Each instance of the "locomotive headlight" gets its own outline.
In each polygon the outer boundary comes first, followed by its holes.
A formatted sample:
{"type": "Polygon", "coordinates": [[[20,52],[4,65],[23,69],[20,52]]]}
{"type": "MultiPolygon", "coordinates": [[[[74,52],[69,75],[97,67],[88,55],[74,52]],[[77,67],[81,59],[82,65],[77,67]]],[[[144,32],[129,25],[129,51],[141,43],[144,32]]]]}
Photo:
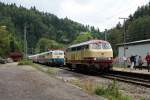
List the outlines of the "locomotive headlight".
{"type": "Polygon", "coordinates": [[[95,60],[96,60],[95,56],[94,59],[95,60]]]}
{"type": "Polygon", "coordinates": [[[108,60],[111,60],[111,57],[109,57],[108,60]]]}

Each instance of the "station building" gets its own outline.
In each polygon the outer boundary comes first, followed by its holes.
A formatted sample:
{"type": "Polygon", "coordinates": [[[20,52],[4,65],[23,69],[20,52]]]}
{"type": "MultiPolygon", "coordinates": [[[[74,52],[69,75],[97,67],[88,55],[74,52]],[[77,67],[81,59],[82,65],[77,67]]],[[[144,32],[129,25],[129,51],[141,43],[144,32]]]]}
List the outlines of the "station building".
{"type": "Polygon", "coordinates": [[[131,56],[132,55],[136,56],[135,55],[141,56],[144,61],[144,63],[145,61],[146,63],[145,58],[148,52],[150,53],[150,39],[146,39],[148,40],[143,40],[130,42],[121,44],[117,44],[118,48],[118,57],[124,57],[124,53],[125,53],[125,57],[127,58],[131,56]]]}

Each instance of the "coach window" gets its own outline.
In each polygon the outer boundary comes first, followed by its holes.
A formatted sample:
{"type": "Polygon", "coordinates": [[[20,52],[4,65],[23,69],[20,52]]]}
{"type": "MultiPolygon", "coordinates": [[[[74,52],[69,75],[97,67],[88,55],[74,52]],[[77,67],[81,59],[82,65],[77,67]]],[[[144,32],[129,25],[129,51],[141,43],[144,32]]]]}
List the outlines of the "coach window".
{"type": "Polygon", "coordinates": [[[71,52],[72,51],[75,49],[71,48],[71,52]]]}
{"type": "Polygon", "coordinates": [[[69,48],[65,51],[70,52],[71,50],[71,48],[69,48]]]}
{"type": "Polygon", "coordinates": [[[84,48],[85,49],[89,49],[89,45],[85,45],[84,48]]]}
{"type": "Polygon", "coordinates": [[[82,45],[80,50],[84,50],[85,47],[83,46],[82,45]]]}
{"type": "Polygon", "coordinates": [[[59,55],[63,55],[65,53],[60,52],[59,55]]]}
{"type": "Polygon", "coordinates": [[[77,48],[77,51],[81,50],[82,48],[83,47],[79,46],[75,48],[77,48]]]}
{"type": "Polygon", "coordinates": [[[88,49],[88,45],[85,45],[81,47],[81,50],[85,50],[88,49]]]}
{"type": "Polygon", "coordinates": [[[76,51],[76,47],[72,47],[74,48],[71,48],[71,51],[76,51]]]}

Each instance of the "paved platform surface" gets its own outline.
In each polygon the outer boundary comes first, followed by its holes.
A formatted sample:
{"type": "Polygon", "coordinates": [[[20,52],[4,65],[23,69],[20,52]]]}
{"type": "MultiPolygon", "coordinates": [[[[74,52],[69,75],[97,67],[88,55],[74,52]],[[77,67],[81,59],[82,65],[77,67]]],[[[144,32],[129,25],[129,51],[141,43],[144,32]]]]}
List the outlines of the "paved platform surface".
{"type": "Polygon", "coordinates": [[[105,100],[99,96],[93,95],[88,94],[84,92],[78,88],[75,87],[60,80],[54,78],[42,72],[35,69],[30,66],[19,66],[15,63],[10,63],[8,64],[0,65],[0,100],[105,100]]]}
{"type": "Polygon", "coordinates": [[[129,72],[136,73],[149,74],[150,76],[150,71],[149,73],[147,69],[142,69],[141,71],[138,67],[135,71],[135,69],[125,68],[121,67],[123,68],[116,67],[113,67],[113,70],[118,71],[122,71],[129,72]]]}

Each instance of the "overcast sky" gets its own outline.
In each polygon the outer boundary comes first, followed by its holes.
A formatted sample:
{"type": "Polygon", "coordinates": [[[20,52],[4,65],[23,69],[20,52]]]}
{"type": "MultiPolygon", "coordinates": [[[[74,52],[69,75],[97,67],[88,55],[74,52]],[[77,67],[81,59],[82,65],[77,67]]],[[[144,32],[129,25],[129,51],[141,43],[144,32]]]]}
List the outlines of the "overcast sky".
{"type": "Polygon", "coordinates": [[[16,3],[17,5],[21,5],[25,7],[30,8],[31,6],[35,6],[38,10],[51,13],[56,15],[60,18],[63,18],[67,16],[69,18],[73,20],[83,24],[87,24],[100,28],[101,32],[102,31],[107,28],[108,29],[112,28],[113,27],[120,21],[119,17],[128,17],[129,15],[134,13],[138,6],[141,6],[147,4],[150,0],[0,0],[1,2],[10,3],[16,3]]]}

